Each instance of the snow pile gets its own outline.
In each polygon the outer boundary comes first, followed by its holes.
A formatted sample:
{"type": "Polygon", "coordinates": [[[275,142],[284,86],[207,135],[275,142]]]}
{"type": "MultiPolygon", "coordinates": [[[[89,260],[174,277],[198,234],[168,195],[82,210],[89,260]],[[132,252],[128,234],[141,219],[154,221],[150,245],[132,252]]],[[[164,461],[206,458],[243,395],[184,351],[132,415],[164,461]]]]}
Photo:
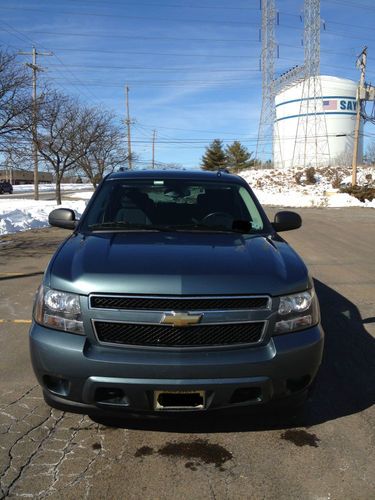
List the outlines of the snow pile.
{"type": "Polygon", "coordinates": [[[78,217],[80,217],[85,208],[86,204],[85,200],[73,201],[64,201],[62,205],[57,206],[55,201],[20,199],[0,199],[0,235],[18,232],[48,226],[48,215],[53,210],[60,207],[73,209],[78,217]]]}
{"type": "Polygon", "coordinates": [[[88,200],[92,197],[93,193],[93,191],[85,191],[81,192],[76,192],[64,195],[64,198],[77,198],[81,199],[88,200]]]}
{"type": "MultiPolygon", "coordinates": [[[[299,169],[279,170],[262,170],[250,169],[240,173],[252,188],[262,204],[283,207],[368,207],[375,208],[375,200],[362,202],[346,193],[340,193],[338,189],[331,186],[351,184],[351,174],[350,169],[342,167],[328,167],[318,169],[314,175],[316,182],[310,185],[305,173],[299,169]]],[[[57,207],[55,201],[20,199],[9,197],[0,198],[0,235],[48,226],[48,214],[57,207]]],[[[62,184],[63,191],[70,190],[75,192],[64,195],[65,199],[61,207],[73,209],[79,219],[93,193],[92,188],[87,184],[62,184]]],[[[359,167],[358,172],[358,185],[364,185],[375,181],[375,169],[359,167]]],[[[27,185],[23,186],[15,186],[15,192],[26,192],[32,190],[32,186],[27,185]]],[[[50,185],[41,185],[39,190],[44,191],[55,189],[50,185]]]]}
{"type": "MultiPolygon", "coordinates": [[[[351,183],[351,170],[346,167],[323,167],[317,169],[314,176],[316,184],[309,184],[304,170],[298,169],[268,169],[264,170],[252,169],[242,171],[240,175],[247,181],[262,204],[284,207],[359,207],[375,208],[375,199],[371,202],[367,200],[363,203],[356,198],[346,193],[340,193],[338,188],[331,185],[347,185],[351,183]]],[[[370,167],[358,167],[358,184],[362,185],[375,180],[375,169],[370,167]]]]}
{"type": "MultiPolygon", "coordinates": [[[[92,184],[88,183],[62,183],[61,186],[61,191],[63,192],[69,190],[79,191],[84,190],[92,190],[93,188],[92,184]]],[[[13,185],[13,192],[18,194],[19,193],[26,193],[33,192],[34,188],[33,184],[24,184],[22,185],[13,185]]],[[[55,184],[39,184],[39,192],[55,192],[55,184]]]]}

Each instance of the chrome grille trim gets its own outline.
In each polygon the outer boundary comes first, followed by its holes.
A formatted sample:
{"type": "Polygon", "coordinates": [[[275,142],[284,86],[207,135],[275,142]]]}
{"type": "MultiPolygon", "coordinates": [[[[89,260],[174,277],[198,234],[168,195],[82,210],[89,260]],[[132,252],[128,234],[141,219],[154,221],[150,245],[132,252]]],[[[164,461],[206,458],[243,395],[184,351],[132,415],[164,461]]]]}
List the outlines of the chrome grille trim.
{"type": "Polygon", "coordinates": [[[159,312],[182,311],[197,311],[201,312],[220,311],[245,311],[243,310],[263,311],[270,310],[272,305],[272,300],[270,296],[266,295],[204,295],[200,296],[150,295],[104,294],[93,293],[89,295],[89,309],[99,311],[152,311],[159,312]],[[99,307],[92,305],[96,298],[110,301],[111,299],[121,301],[129,301],[129,307],[99,307]],[[140,303],[150,301],[150,307],[136,307],[137,300],[140,303]],[[152,307],[152,301],[155,301],[155,306],[159,302],[165,302],[168,307],[152,307]],[[254,302],[253,307],[246,307],[243,303],[247,301],[250,303],[254,302]],[[218,302],[217,307],[209,307],[209,304],[218,302]],[[198,301],[196,306],[191,307],[191,302],[198,301]],[[238,306],[234,307],[231,305],[238,300],[238,306]],[[232,307],[226,307],[227,302],[232,307]],[[131,301],[134,301],[134,306],[131,305],[131,301]],[[185,306],[190,304],[190,308],[185,306]]]}

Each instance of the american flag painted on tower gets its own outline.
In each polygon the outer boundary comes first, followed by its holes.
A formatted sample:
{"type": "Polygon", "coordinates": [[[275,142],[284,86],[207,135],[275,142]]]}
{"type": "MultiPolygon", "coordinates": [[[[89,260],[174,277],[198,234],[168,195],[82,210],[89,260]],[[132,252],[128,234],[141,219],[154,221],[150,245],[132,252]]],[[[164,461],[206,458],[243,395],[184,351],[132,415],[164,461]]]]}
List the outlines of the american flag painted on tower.
{"type": "Polygon", "coordinates": [[[337,100],[323,100],[322,104],[323,110],[337,110],[337,100]]]}

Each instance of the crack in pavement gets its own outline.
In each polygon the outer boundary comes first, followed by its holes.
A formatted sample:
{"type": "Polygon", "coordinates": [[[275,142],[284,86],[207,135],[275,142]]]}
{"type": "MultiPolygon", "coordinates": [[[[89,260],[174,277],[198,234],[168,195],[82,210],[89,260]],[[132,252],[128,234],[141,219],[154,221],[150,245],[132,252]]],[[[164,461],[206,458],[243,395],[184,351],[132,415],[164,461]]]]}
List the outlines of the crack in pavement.
{"type": "MultiPolygon", "coordinates": [[[[54,431],[59,422],[64,418],[64,412],[58,417],[57,417],[45,436],[40,440],[35,450],[26,458],[26,462],[20,466],[18,473],[8,486],[4,487],[6,488],[1,487],[1,490],[5,497],[8,496],[11,491],[22,476],[24,471],[29,465],[33,459],[42,447],[44,443],[51,435],[54,431]]],[[[4,475],[9,471],[12,466],[12,462],[15,458],[12,454],[13,449],[20,441],[28,436],[33,431],[38,428],[42,428],[46,423],[50,419],[54,418],[53,411],[51,408],[49,414],[44,420],[33,427],[19,438],[16,441],[9,450],[8,455],[10,459],[9,463],[4,475]]]]}
{"type": "MultiPolygon", "coordinates": [[[[60,466],[67,457],[67,456],[71,451],[69,449],[72,443],[79,431],[78,429],[73,431],[71,435],[61,450],[62,454],[61,458],[57,462],[57,463],[53,465],[52,471],[53,479],[52,484],[48,487],[47,491],[41,491],[38,495],[50,496],[55,490],[54,485],[60,480],[59,471],[60,466]]],[[[81,425],[83,422],[85,417],[83,415],[80,420],[78,425],[81,425]]]]}
{"type": "MultiPolygon", "coordinates": [[[[111,462],[117,461],[115,457],[108,457],[108,461],[103,461],[103,457],[106,453],[105,443],[107,428],[89,421],[87,416],[66,414],[50,409],[48,415],[44,414],[47,407],[38,403],[43,398],[31,398],[32,389],[28,389],[21,397],[9,404],[14,410],[13,415],[8,411],[2,413],[10,422],[2,424],[7,427],[8,446],[0,446],[2,456],[7,458],[6,463],[2,463],[3,470],[0,474],[0,499],[9,496],[31,496],[37,498],[43,498],[62,494],[69,487],[78,487],[82,492],[81,497],[88,496],[93,487],[92,480],[103,467],[95,467],[95,472],[91,473],[92,468],[97,461],[103,462],[104,468],[111,462]],[[28,410],[27,416],[23,413],[28,410]],[[33,399],[36,404],[32,406],[33,399]]],[[[120,456],[125,452],[125,446],[121,451],[120,456]]]]}

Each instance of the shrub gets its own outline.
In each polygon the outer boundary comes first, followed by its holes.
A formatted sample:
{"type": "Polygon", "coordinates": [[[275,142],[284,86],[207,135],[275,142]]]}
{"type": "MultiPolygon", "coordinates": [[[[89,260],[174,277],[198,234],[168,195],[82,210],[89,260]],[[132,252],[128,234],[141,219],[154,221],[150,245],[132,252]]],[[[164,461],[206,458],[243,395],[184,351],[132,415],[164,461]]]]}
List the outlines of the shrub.
{"type": "Polygon", "coordinates": [[[348,186],[340,189],[340,192],[349,194],[360,200],[363,203],[367,200],[371,201],[375,199],[375,187],[361,186],[355,185],[357,186],[348,186]]]}
{"type": "Polygon", "coordinates": [[[331,181],[332,188],[336,189],[340,188],[341,182],[342,184],[342,179],[343,179],[341,175],[336,171],[332,176],[331,181]]]}
{"type": "Polygon", "coordinates": [[[315,168],[314,167],[310,167],[305,170],[306,184],[313,185],[311,184],[316,184],[315,172],[315,168]]]}
{"type": "Polygon", "coordinates": [[[303,173],[304,172],[297,172],[294,176],[294,177],[296,184],[301,185],[301,180],[303,173]]]}

